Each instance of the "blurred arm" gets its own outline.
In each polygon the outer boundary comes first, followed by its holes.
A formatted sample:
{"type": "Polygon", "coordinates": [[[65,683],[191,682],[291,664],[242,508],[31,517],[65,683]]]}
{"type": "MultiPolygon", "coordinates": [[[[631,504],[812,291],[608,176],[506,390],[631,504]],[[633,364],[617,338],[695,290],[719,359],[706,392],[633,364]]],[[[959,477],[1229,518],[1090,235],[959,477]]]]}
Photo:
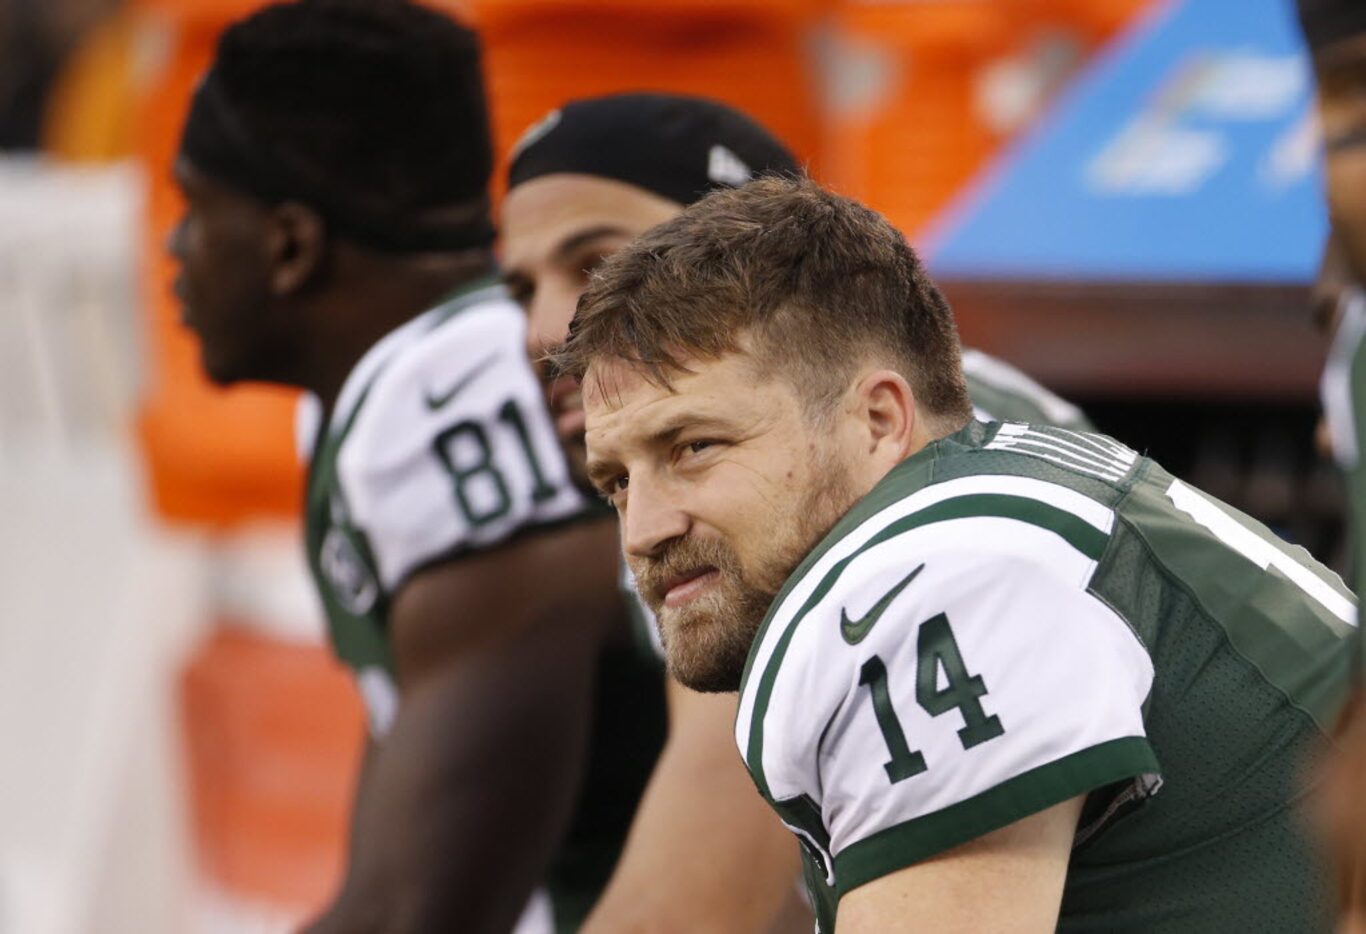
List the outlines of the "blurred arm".
{"type": "MultiPolygon", "coordinates": [[[[796,842],[758,794],[736,750],[733,732],[738,697],[694,693],[669,681],[669,737],[636,816],[624,853],[606,892],[584,926],[583,934],[628,934],[632,932],[687,932],[691,934],[753,934],[770,930],[775,918],[795,894],[800,870],[796,842]]],[[[809,917],[798,930],[810,931],[809,917]]]]}
{"type": "Polygon", "coordinates": [[[390,732],[373,748],[358,792],[347,881],[332,907],[306,930],[311,934],[400,934],[435,931],[504,934],[515,924],[561,836],[577,792],[588,736],[594,671],[603,627],[615,611],[615,529],[609,521],[527,535],[507,546],[420,572],[403,586],[390,617],[401,691],[400,709],[390,732]]]}

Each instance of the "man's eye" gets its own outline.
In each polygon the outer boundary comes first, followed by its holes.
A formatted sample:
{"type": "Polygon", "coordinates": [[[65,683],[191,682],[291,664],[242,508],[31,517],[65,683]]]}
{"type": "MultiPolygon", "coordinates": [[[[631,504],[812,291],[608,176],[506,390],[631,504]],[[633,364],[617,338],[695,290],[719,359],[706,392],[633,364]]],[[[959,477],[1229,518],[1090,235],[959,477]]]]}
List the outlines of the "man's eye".
{"type": "Polygon", "coordinates": [[[619,510],[621,501],[626,489],[626,482],[624,478],[618,478],[607,481],[599,486],[595,484],[598,497],[607,505],[619,510]]]}
{"type": "Polygon", "coordinates": [[[703,439],[690,442],[686,445],[688,452],[695,454],[700,453],[715,444],[715,442],[707,439],[703,439]]]}

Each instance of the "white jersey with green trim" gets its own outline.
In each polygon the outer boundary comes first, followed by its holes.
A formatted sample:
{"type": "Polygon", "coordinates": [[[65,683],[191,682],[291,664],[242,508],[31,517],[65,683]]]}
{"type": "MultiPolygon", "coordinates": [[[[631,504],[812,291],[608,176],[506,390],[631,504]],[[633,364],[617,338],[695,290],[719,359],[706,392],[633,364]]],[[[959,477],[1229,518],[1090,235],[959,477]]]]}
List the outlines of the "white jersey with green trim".
{"type": "Polygon", "coordinates": [[[521,530],[583,515],[587,502],[571,481],[537,382],[525,355],[525,316],[500,285],[487,281],[463,291],[385,336],[364,355],[346,380],[326,425],[315,429],[308,485],[307,542],[309,561],[327,613],[333,646],[340,658],[356,671],[376,736],[386,731],[396,706],[387,618],[392,597],[411,575],[425,566],[496,546],[521,530]]]}
{"type": "Polygon", "coordinates": [[[834,528],[789,578],[756,637],[742,685],[735,737],[758,788],[801,841],[821,931],[833,932],[839,898],[854,888],[1076,796],[1087,797],[1068,875],[1059,930],[1087,932],[1327,931],[1332,883],[1293,816],[1306,754],[1321,740],[1345,694],[1355,601],[1335,575],[1258,524],[1172,478],[1154,463],[1104,436],[1014,423],[972,424],[900,464],[834,528]]]}

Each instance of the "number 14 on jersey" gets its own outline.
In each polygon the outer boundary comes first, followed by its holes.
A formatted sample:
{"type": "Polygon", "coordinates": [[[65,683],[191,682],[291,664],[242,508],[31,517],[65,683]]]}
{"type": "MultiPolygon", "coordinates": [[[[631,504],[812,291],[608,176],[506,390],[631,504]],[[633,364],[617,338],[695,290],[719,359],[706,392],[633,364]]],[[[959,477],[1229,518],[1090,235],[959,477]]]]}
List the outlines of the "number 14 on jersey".
{"type": "MultiPolygon", "coordinates": [[[[915,698],[920,707],[934,718],[955,709],[963,716],[964,726],[957,731],[961,745],[967,750],[1002,735],[1005,731],[998,716],[987,713],[980,700],[989,693],[984,678],[969,673],[946,615],[941,613],[918,626],[915,698]],[[941,670],[944,676],[945,687],[939,687],[941,670]]],[[[888,671],[882,659],[875,654],[862,665],[859,684],[869,686],[874,715],[891,757],[884,767],[890,782],[894,784],[924,772],[928,767],[922,754],[911,749],[892,703],[888,671]]]]}

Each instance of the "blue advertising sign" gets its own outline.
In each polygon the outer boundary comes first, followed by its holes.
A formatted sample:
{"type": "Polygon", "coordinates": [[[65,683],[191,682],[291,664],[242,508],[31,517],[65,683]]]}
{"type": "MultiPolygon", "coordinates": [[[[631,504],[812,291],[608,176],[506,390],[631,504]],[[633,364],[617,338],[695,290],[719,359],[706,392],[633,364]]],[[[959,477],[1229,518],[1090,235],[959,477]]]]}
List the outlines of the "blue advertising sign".
{"type": "Polygon", "coordinates": [[[923,240],[932,271],[943,279],[1299,283],[1313,279],[1327,229],[1312,92],[1312,77],[1290,0],[1174,0],[1163,4],[1101,56],[1043,121],[954,205],[923,240]]]}

